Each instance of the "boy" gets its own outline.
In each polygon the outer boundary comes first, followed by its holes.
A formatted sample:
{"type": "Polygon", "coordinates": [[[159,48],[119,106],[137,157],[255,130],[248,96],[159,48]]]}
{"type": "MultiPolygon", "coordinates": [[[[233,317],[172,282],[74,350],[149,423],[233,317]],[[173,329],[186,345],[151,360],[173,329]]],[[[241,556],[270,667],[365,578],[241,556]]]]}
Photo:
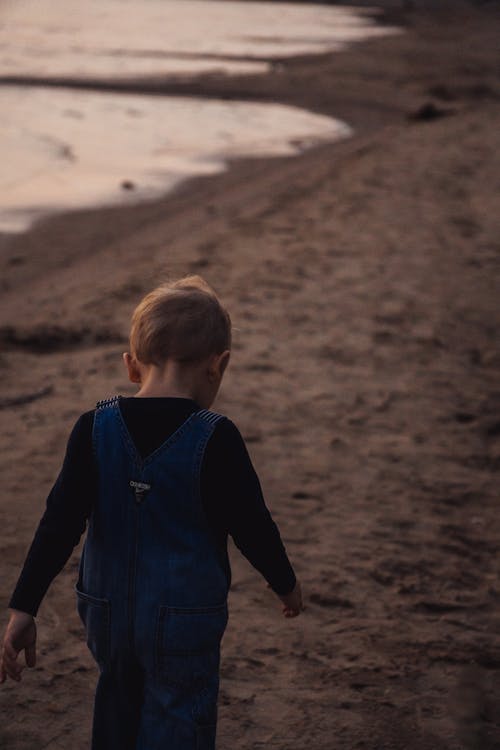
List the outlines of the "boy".
{"type": "Polygon", "coordinates": [[[300,589],[277,530],[265,505],[255,473],[239,431],[228,419],[208,410],[216,396],[230,356],[231,320],[211,288],[198,276],[163,285],[146,296],[133,313],[129,352],[123,355],[130,380],[141,387],[133,398],[116,397],[98,403],[96,409],[81,416],[71,434],[62,470],[52,490],[10,604],[10,617],[3,643],[0,679],[20,680],[22,667],[16,659],[23,649],[27,666],[35,666],[36,627],[34,617],[52,579],[62,568],[89,522],[76,587],[78,610],[87,632],[87,643],[99,667],[92,734],[92,750],[156,750],[214,750],[220,644],[226,625],[230,571],[227,553],[228,534],[282,600],[285,617],[296,617],[303,608],[300,589]]]}

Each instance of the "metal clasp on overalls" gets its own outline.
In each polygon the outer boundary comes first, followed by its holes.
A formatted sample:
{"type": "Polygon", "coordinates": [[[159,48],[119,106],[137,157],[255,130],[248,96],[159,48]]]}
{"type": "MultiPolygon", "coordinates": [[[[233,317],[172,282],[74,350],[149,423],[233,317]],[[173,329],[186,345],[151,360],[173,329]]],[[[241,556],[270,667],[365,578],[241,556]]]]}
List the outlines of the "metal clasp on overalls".
{"type": "Polygon", "coordinates": [[[151,488],[150,484],[133,480],[130,480],[129,485],[134,491],[136,503],[140,504],[144,499],[145,495],[151,488]]]}

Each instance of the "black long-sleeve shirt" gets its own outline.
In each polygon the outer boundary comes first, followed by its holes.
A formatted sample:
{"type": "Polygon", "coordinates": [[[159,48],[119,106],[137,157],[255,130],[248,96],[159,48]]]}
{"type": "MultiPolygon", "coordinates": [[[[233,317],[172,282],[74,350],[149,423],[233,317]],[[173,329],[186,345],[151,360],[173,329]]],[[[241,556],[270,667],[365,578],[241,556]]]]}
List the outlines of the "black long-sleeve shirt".
{"type": "MultiPolygon", "coordinates": [[[[241,434],[228,418],[218,423],[207,445],[201,469],[201,498],[208,522],[227,568],[228,580],[230,573],[226,550],[228,533],[248,560],[264,577],[277,594],[285,595],[294,588],[296,579],[276,526],[265,504],[260,485],[241,434]]],[[[9,606],[35,615],[51,582],[64,566],[85,530],[98,491],[97,468],[92,446],[93,410],[79,417],[70,435],[62,469],[48,497],[45,512],[39,524],[9,606]]],[[[167,440],[198,407],[193,400],[181,398],[130,398],[120,398],[120,408],[128,429],[141,456],[146,457],[167,440]]]]}

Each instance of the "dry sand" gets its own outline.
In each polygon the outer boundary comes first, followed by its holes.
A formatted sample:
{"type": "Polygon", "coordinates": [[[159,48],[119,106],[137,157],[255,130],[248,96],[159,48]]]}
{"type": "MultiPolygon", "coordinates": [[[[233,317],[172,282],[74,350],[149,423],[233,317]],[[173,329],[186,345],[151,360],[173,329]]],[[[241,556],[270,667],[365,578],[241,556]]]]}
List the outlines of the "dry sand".
{"type": "MultiPolygon", "coordinates": [[[[119,361],[131,309],[143,292],[166,276],[199,271],[215,286],[231,310],[236,328],[233,360],[217,406],[241,426],[290,555],[303,582],[307,611],[294,622],[282,619],[278,602],[246,561],[234,553],[230,624],[224,644],[219,731],[219,750],[274,748],[285,750],[490,750],[500,747],[500,614],[498,481],[500,465],[499,235],[500,99],[498,58],[499,18],[497,3],[425,11],[415,2],[416,9],[390,17],[406,25],[406,35],[363,43],[342,54],[290,61],[267,78],[209,79],[170,86],[229,96],[268,97],[340,116],[359,129],[351,140],[304,153],[300,158],[237,162],[225,175],[192,181],[164,200],[133,208],[82,212],[45,221],[23,236],[1,236],[2,387],[1,602],[6,605],[76,417],[98,398],[118,392],[131,394],[119,361]],[[428,103],[445,116],[427,120],[407,117],[428,103]]],[[[87,749],[96,670],[86,649],[73,602],[78,550],[50,590],[39,613],[39,667],[0,689],[0,747],[12,750],[87,749]]]]}

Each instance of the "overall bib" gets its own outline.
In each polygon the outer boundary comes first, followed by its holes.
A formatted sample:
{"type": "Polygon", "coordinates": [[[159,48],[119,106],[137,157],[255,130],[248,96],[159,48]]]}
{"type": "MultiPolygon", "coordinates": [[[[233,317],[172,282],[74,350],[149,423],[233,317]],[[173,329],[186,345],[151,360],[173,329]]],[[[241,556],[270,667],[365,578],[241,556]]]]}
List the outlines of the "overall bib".
{"type": "Polygon", "coordinates": [[[200,470],[206,445],[221,416],[204,410],[193,413],[169,439],[143,460],[138,453],[121,414],[118,397],[98,403],[94,417],[93,443],[99,474],[99,492],[92,509],[76,587],[79,614],[85,625],[88,645],[101,671],[96,690],[91,750],[215,750],[220,643],[227,623],[228,579],[202,508],[200,493],[200,470]]]}

